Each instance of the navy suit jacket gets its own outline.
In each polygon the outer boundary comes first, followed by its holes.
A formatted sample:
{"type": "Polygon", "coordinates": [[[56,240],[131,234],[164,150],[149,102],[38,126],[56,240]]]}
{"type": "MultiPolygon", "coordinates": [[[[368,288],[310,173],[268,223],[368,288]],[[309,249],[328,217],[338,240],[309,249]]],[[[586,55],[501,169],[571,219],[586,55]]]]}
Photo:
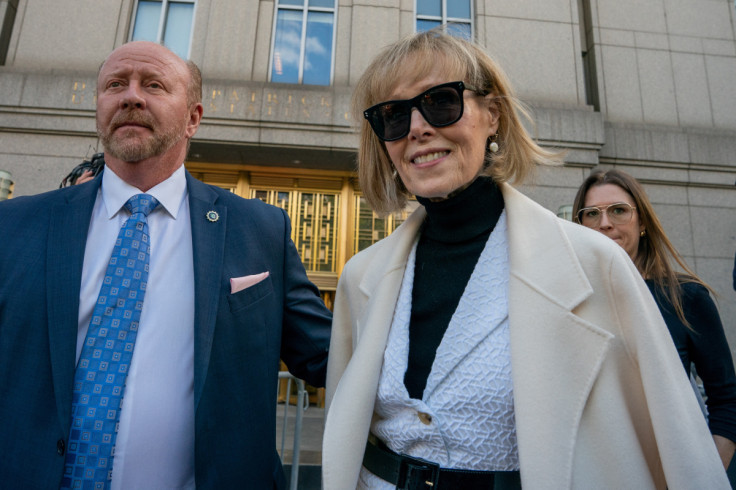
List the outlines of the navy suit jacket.
{"type": "MultiPolygon", "coordinates": [[[[198,182],[187,173],[193,244],[195,291],[194,401],[195,405],[195,471],[197,487],[206,489],[239,488],[265,489],[284,488],[284,476],[275,447],[275,408],[279,358],[283,359],[292,373],[316,386],[323,386],[329,340],[330,316],[313,284],[309,282],[290,235],[290,222],[285,212],[256,200],[245,200],[225,190],[198,182]],[[229,278],[259,273],[270,270],[270,276],[261,283],[231,295],[229,278]],[[214,222],[206,220],[207,211],[216,211],[220,218],[214,222]]],[[[61,481],[70,423],[81,276],[88,228],[101,177],[91,182],[35,196],[21,197],[0,203],[0,487],[32,489],[57,489],[61,481]]]]}

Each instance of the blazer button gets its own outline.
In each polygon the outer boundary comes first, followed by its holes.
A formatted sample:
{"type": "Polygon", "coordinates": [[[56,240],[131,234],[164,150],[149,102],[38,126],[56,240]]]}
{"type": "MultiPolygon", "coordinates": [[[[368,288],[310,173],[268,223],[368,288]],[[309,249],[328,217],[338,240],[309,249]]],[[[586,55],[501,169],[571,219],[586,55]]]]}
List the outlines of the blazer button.
{"type": "Polygon", "coordinates": [[[63,456],[65,452],[65,443],[63,439],[59,439],[57,442],[57,454],[61,456],[63,456]]]}
{"type": "Polygon", "coordinates": [[[426,425],[430,425],[432,422],[432,417],[430,414],[422,412],[418,412],[418,417],[421,422],[426,425]]]}

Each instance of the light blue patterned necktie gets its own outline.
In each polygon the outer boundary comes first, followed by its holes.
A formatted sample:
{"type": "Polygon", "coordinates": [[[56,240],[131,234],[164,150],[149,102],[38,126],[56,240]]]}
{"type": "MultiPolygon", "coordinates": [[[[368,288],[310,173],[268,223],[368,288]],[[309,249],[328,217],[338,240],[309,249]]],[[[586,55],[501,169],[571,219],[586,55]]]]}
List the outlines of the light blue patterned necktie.
{"type": "Polygon", "coordinates": [[[160,203],[148,194],[137,194],[129,199],[124,206],[132,213],[120,230],[103,281],[75,373],[72,406],[72,423],[61,489],[108,489],[110,486],[116,437],[125,383],[133,352],[148,278],[149,260],[149,240],[147,216],[160,203]]]}

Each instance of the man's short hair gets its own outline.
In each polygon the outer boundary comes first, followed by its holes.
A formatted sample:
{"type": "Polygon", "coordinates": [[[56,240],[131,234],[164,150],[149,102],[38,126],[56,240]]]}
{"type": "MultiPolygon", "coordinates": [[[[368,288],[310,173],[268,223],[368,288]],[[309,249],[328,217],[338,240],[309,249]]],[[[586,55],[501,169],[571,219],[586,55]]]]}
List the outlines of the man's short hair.
{"type": "Polygon", "coordinates": [[[189,70],[190,76],[190,80],[187,89],[187,104],[190,106],[196,103],[201,103],[202,99],[202,79],[201,72],[197,65],[192,60],[187,60],[186,64],[189,70]]]}

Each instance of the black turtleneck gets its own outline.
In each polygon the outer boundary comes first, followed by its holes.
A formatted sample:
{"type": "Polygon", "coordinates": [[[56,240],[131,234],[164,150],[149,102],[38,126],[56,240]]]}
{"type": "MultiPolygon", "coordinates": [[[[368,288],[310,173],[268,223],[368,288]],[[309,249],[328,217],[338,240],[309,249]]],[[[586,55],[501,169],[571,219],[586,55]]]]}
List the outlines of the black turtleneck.
{"type": "Polygon", "coordinates": [[[504,203],[500,190],[490,178],[480,177],[467,188],[447,200],[434,202],[418,196],[417,201],[425,207],[427,214],[417,248],[412,297],[412,307],[409,331],[409,360],[404,382],[411,398],[421,399],[439,345],[484,247],[504,208],[504,203]]]}

